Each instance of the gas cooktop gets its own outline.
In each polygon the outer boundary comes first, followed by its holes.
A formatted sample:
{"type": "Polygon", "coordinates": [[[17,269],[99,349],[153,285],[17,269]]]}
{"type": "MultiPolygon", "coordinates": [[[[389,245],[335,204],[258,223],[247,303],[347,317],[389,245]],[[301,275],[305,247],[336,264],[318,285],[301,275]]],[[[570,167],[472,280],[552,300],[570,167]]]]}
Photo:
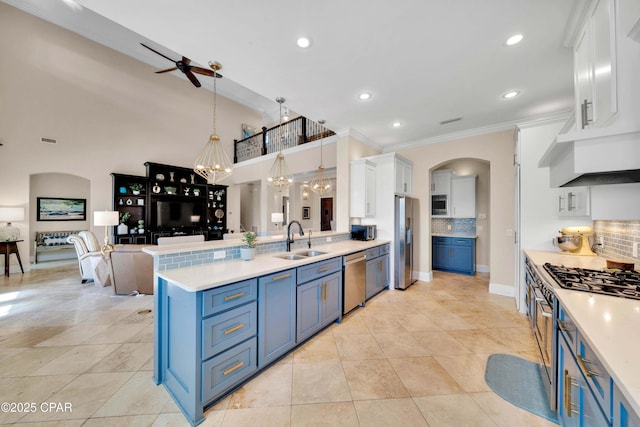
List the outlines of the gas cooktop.
{"type": "Polygon", "coordinates": [[[549,263],[545,263],[544,268],[556,281],[561,288],[576,290],[640,300],[640,273],[632,271],[602,271],[553,265],[549,263]]]}

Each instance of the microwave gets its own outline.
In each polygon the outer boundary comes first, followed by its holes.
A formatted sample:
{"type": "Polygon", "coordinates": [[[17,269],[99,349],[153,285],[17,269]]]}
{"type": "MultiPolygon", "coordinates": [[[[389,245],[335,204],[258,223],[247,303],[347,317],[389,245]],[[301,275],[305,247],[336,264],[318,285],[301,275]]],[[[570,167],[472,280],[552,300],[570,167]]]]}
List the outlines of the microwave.
{"type": "Polygon", "coordinates": [[[375,240],[376,236],[376,225],[351,225],[351,240],[359,240],[364,241],[371,240],[375,240]]]}
{"type": "Polygon", "coordinates": [[[448,216],[448,195],[432,195],[431,206],[432,212],[432,216],[448,216]]]}

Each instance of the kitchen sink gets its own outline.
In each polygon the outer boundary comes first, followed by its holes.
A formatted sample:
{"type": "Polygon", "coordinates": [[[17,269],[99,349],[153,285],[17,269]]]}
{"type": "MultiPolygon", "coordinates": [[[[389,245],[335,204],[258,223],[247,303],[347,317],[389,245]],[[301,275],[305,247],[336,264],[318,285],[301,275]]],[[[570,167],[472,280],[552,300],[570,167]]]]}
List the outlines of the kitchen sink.
{"type": "Polygon", "coordinates": [[[297,254],[285,254],[281,255],[275,255],[274,257],[287,260],[298,260],[306,258],[306,256],[297,254]]]}
{"type": "Polygon", "coordinates": [[[308,250],[304,251],[296,252],[297,255],[301,255],[307,257],[311,257],[315,256],[322,255],[326,254],[327,252],[315,250],[308,250]]]}

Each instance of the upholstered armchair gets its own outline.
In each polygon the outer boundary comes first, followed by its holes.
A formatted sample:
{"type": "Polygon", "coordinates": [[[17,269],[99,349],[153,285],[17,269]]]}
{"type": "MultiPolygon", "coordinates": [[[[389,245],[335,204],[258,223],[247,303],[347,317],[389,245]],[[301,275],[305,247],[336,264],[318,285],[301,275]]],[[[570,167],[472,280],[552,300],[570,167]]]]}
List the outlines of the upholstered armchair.
{"type": "Polygon", "coordinates": [[[67,238],[68,242],[73,244],[78,258],[79,267],[82,283],[86,283],[88,281],[92,281],[99,285],[106,286],[110,283],[111,269],[108,260],[104,258],[97,239],[94,234],[89,231],[81,231],[76,235],[72,235],[67,238]]]}
{"type": "Polygon", "coordinates": [[[142,251],[142,247],[147,245],[115,245],[114,250],[109,254],[113,273],[112,280],[115,294],[120,295],[142,294],[151,295],[154,293],[154,283],[153,260],[152,256],[142,251]]]}

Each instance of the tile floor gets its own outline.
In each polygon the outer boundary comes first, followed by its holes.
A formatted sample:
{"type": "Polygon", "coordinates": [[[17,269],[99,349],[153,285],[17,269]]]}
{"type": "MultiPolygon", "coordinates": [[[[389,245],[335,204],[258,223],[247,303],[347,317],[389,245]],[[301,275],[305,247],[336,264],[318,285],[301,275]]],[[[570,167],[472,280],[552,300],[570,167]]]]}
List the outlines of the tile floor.
{"type": "MultiPolygon", "coordinates": [[[[548,426],[555,425],[510,404],[491,391],[484,381],[485,362],[492,352],[509,353],[537,361],[536,351],[525,317],[515,311],[514,299],[488,294],[488,275],[472,277],[436,272],[433,283],[418,282],[406,291],[386,291],[324,331],[207,411],[202,426],[548,426]]],[[[153,297],[113,296],[112,289],[80,284],[76,263],[50,264],[0,280],[0,402],[36,403],[35,412],[0,412],[0,425],[41,426],[179,426],[188,425],[163,387],[155,386],[152,380],[152,315],[153,297]],[[59,404],[50,409],[41,402],[59,404]]]]}

